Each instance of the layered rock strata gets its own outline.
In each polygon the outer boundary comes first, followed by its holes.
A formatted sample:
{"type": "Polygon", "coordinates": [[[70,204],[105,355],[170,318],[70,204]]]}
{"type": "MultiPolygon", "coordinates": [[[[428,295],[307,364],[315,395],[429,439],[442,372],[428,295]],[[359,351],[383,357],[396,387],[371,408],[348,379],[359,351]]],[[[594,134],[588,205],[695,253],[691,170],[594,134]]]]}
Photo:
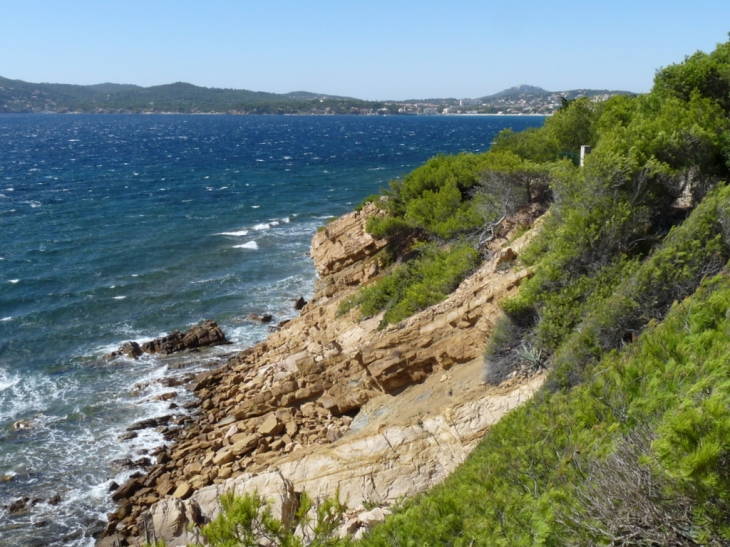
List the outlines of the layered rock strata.
{"type": "MultiPolygon", "coordinates": [[[[495,389],[481,383],[481,355],[498,314],[499,300],[514,294],[529,271],[512,267],[526,236],[507,244],[507,240],[493,242],[491,257],[446,300],[384,330],[378,330],[382,315],[360,320],[357,310],[338,316],[339,302],[382,273],[383,263],[379,251],[386,245],[365,232],[366,219],[381,212],[372,203],[329,224],[313,238],[311,253],[320,278],[314,296],[298,316],[268,336],[267,340],[240,353],[218,369],[199,375],[192,387],[198,397],[200,413],[192,424],[175,432],[174,444],[157,452],[157,462],[145,476],[134,478],[121,487],[120,508],[111,518],[104,536],[132,544],[142,544],[146,531],[174,546],[194,541],[186,530],[211,518],[216,508],[214,500],[221,492],[273,472],[282,480],[268,494],[280,495],[283,490],[306,491],[315,496],[332,495],[338,488],[350,507],[362,511],[373,504],[386,506],[438,483],[459,465],[491,426],[507,412],[528,399],[542,383],[542,376],[515,378],[495,389]]],[[[362,522],[352,513],[348,522],[362,522]]]]}

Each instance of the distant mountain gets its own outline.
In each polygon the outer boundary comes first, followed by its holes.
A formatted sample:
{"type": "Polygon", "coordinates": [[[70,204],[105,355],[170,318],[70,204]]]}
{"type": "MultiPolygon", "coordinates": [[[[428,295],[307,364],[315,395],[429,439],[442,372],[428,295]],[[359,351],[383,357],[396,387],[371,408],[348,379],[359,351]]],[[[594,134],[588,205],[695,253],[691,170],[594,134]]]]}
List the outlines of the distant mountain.
{"type": "Polygon", "coordinates": [[[540,87],[522,84],[522,85],[515,86],[489,96],[481,97],[482,100],[494,99],[516,95],[531,94],[549,94],[550,92],[540,87]]]}
{"type": "Polygon", "coordinates": [[[573,99],[581,96],[592,97],[602,95],[632,95],[633,93],[627,91],[613,90],[578,89],[553,92],[537,86],[527,85],[523,84],[506,89],[495,94],[482,97],[478,100],[488,102],[496,100],[522,96],[539,96],[556,95],[563,96],[568,99],[573,99]]]}
{"type": "Polygon", "coordinates": [[[281,94],[243,90],[200,87],[183,82],[147,87],[125,84],[105,83],[85,86],[62,84],[32,83],[0,77],[0,113],[25,112],[138,113],[223,113],[246,114],[334,114],[369,113],[384,107],[384,103],[300,91],[286,94],[281,94]]]}

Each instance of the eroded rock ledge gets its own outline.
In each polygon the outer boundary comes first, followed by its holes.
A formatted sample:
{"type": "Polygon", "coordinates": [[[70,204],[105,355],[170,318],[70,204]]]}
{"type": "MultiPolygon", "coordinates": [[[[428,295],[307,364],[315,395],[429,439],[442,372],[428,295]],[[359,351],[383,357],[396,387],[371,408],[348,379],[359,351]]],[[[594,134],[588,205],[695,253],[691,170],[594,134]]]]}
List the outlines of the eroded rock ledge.
{"type": "MultiPolygon", "coordinates": [[[[202,410],[191,426],[178,431],[172,445],[157,452],[157,462],[146,475],[122,485],[119,510],[112,515],[101,545],[120,537],[124,546],[144,543],[144,529],[172,547],[197,541],[188,524],[202,524],[215,515],[217,495],[231,488],[244,489],[255,483],[260,494],[283,501],[290,493],[305,490],[314,496],[332,495],[338,487],[349,507],[361,512],[372,504],[386,506],[440,482],[463,461],[488,429],[510,410],[530,398],[542,383],[542,376],[516,378],[496,388],[481,383],[481,355],[498,314],[498,301],[515,293],[529,271],[511,267],[527,236],[507,244],[507,240],[493,242],[493,255],[445,301],[395,325],[378,332],[381,315],[357,322],[356,312],[337,317],[338,302],[381,273],[382,265],[378,252],[386,245],[365,232],[365,219],[381,212],[371,203],[361,211],[345,215],[315,235],[310,250],[320,277],[314,296],[298,316],[262,342],[238,354],[220,368],[198,376],[193,386],[202,410]]],[[[351,532],[366,521],[352,513],[349,520],[351,532]]]]}

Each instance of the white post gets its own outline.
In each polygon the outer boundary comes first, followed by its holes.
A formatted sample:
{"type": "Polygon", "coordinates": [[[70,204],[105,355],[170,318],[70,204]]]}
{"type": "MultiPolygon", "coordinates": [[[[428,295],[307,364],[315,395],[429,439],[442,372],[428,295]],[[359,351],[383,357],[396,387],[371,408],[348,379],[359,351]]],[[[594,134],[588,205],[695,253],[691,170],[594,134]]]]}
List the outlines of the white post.
{"type": "Polygon", "coordinates": [[[587,145],[582,145],[580,149],[580,167],[584,167],[585,157],[591,153],[591,146],[587,145]]]}

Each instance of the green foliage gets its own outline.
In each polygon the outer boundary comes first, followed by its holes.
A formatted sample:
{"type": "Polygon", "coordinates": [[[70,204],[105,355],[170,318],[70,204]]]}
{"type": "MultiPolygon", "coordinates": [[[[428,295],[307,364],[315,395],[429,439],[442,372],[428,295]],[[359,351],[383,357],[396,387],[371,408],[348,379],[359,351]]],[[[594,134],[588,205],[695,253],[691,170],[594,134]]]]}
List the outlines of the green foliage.
{"type": "Polygon", "coordinates": [[[594,145],[596,140],[595,125],[604,105],[600,103],[594,103],[586,99],[578,99],[573,101],[546,120],[545,125],[541,128],[516,133],[511,130],[503,130],[497,137],[491,149],[492,153],[511,152],[526,160],[543,163],[551,162],[563,158],[568,158],[576,164],[581,145],[594,145]]]}
{"type": "Polygon", "coordinates": [[[471,245],[464,243],[456,243],[446,250],[431,244],[420,245],[415,251],[418,255],[375,283],[364,288],[353,297],[341,304],[339,312],[343,313],[359,305],[362,316],[371,316],[385,310],[386,312],[381,326],[397,322],[446,298],[475,267],[478,260],[478,253],[471,245]]]}
{"type": "Polygon", "coordinates": [[[298,507],[293,515],[278,519],[273,516],[270,505],[256,493],[245,493],[242,497],[230,491],[220,497],[221,512],[214,520],[202,529],[202,535],[211,547],[258,547],[263,543],[272,547],[304,547],[305,545],[317,547],[327,547],[336,545],[335,532],[347,507],[339,501],[339,492],[333,497],[327,499],[316,505],[305,492],[301,494],[298,507]]]}
{"type": "Polygon", "coordinates": [[[730,432],[730,317],[730,277],[724,275],[706,282],[694,298],[674,307],[664,324],[653,328],[622,353],[608,353],[592,370],[591,380],[569,391],[545,392],[499,421],[467,461],[445,483],[405,504],[396,514],[362,541],[364,546],[409,545],[566,545],[609,544],[612,537],[637,537],[635,544],[722,545],[730,540],[726,517],[730,498],[730,475],[727,471],[727,439],[730,432]],[[607,478],[621,497],[608,499],[595,489],[601,485],[608,490],[607,478]],[[686,517],[689,525],[678,531],[670,527],[686,517]],[[671,537],[673,541],[656,541],[656,537],[671,537]],[[600,510],[608,502],[610,511],[600,510]]]}
{"type": "MultiPolygon", "coordinates": [[[[553,203],[540,233],[519,257],[534,272],[514,298],[502,302],[506,315],[497,323],[486,354],[487,380],[497,383],[512,371],[549,367],[546,389],[496,424],[466,462],[440,486],[406,504],[362,541],[365,546],[418,545],[490,546],[565,545],[730,545],[730,316],[730,189],[721,181],[729,176],[730,46],[728,42],[709,55],[697,54],[658,73],[653,92],[645,96],[613,98],[601,104],[573,100],[540,128],[520,134],[502,132],[487,158],[516,159],[514,168],[486,169],[473,191],[445,181],[437,187],[408,183],[417,190],[404,201],[401,186],[393,186],[397,204],[390,216],[423,233],[435,233],[440,222],[426,223],[424,207],[407,217],[409,203],[447,204],[452,218],[468,200],[475,209],[481,198],[492,204],[491,214],[496,215],[500,184],[513,174],[536,169],[550,180],[553,203]],[[594,146],[583,169],[567,160],[581,143],[594,146]],[[488,180],[493,183],[488,197],[476,191],[488,180]],[[689,194],[696,200],[690,208],[676,199],[689,194]],[[463,194],[459,203],[454,188],[463,194]]],[[[524,188],[513,179],[505,189],[524,188]]]]}
{"type": "Polygon", "coordinates": [[[657,72],[654,81],[653,91],[662,96],[673,96],[685,101],[689,100],[693,93],[698,92],[703,96],[716,102],[726,113],[730,111],[730,72],[728,68],[730,64],[730,42],[718,45],[711,54],[700,52],[686,58],[683,63],[671,65],[657,72]]]}

